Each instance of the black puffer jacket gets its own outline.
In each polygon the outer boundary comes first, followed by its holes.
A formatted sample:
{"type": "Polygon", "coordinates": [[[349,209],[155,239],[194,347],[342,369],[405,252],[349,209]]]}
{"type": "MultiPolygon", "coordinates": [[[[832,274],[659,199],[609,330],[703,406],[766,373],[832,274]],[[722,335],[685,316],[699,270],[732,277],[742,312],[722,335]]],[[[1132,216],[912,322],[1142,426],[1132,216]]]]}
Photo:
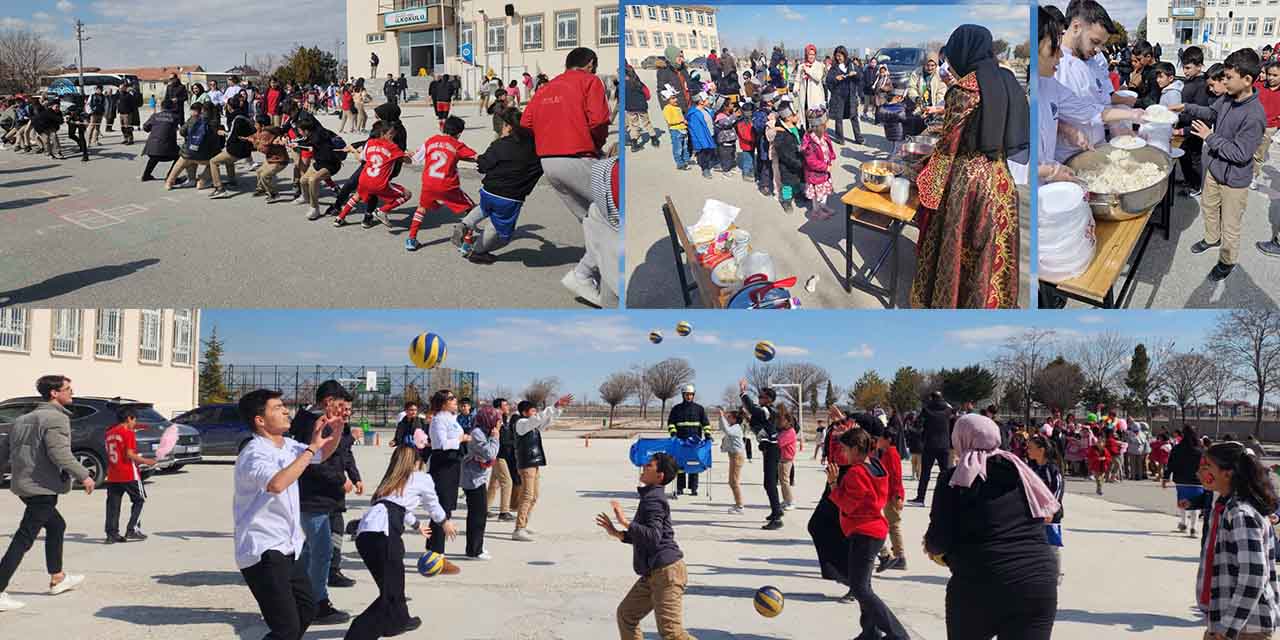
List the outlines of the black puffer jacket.
{"type": "MultiPolygon", "coordinates": [[[[317,464],[308,465],[298,480],[300,504],[301,511],[305,513],[331,513],[345,510],[345,493],[346,469],[349,444],[344,452],[345,438],[330,457],[317,464]]],[[[298,411],[291,424],[289,434],[295,441],[310,443],[316,421],[320,414],[313,413],[309,408],[298,411]]]]}
{"type": "Polygon", "coordinates": [[[177,134],[182,122],[177,112],[161,110],[152,115],[142,127],[144,131],[149,134],[143,150],[144,155],[163,160],[170,160],[177,159],[180,154],[177,139],[177,134]]]}
{"type": "Polygon", "coordinates": [[[951,427],[953,412],[952,408],[943,400],[930,400],[922,409],[917,421],[917,425],[923,424],[922,435],[923,450],[948,450],[951,445],[951,427]]]}
{"type": "Polygon", "coordinates": [[[60,129],[64,122],[63,114],[59,111],[49,108],[41,108],[32,118],[32,124],[33,128],[37,134],[47,134],[55,132],[60,129]]]}
{"type": "Polygon", "coordinates": [[[543,174],[542,169],[531,134],[526,130],[516,136],[506,136],[495,141],[482,153],[477,158],[477,169],[484,175],[482,186],[488,193],[505,198],[522,201],[527,198],[543,174]]]}
{"type": "Polygon", "coordinates": [[[629,113],[646,113],[649,108],[649,102],[645,95],[645,86],[634,70],[628,65],[624,80],[625,98],[625,110],[629,113]]]}
{"type": "Polygon", "coordinates": [[[673,68],[670,63],[663,58],[659,58],[657,62],[656,85],[653,90],[659,94],[669,85],[676,91],[677,103],[682,112],[687,112],[690,107],[690,97],[698,92],[691,88],[687,67],[673,68]]]}
{"type": "Polygon", "coordinates": [[[799,147],[799,141],[795,135],[785,129],[778,132],[772,144],[772,153],[778,160],[780,179],[781,184],[797,188],[803,186],[804,182],[803,170],[804,166],[804,160],[799,147]]]}
{"type": "MultiPolygon", "coordinates": [[[[196,149],[192,149],[187,142],[182,145],[180,151],[182,157],[193,160],[208,161],[220,151],[220,139],[217,133],[218,122],[212,121],[206,121],[206,134],[196,149]]],[[[204,116],[192,116],[180,127],[179,132],[184,139],[189,138],[198,122],[204,116]]]]}
{"type": "Polygon", "coordinates": [[[1198,467],[1203,453],[1200,447],[1191,439],[1184,438],[1171,451],[1168,463],[1165,468],[1164,475],[1165,480],[1172,479],[1175,484],[1181,485],[1200,486],[1200,481],[1198,475],[1198,467]]]}

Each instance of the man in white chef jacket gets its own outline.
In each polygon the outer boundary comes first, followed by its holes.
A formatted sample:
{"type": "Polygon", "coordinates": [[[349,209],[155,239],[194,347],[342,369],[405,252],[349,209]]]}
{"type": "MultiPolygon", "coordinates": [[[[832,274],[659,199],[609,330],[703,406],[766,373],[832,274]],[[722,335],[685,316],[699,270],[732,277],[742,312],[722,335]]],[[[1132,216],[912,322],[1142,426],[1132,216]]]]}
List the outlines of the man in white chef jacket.
{"type": "MultiPolygon", "coordinates": [[[[1069,5],[1067,14],[1068,26],[1062,42],[1063,55],[1054,77],[1061,84],[1081,99],[1094,103],[1103,108],[1115,105],[1133,106],[1134,99],[1114,95],[1113,88],[1106,73],[1106,61],[1100,50],[1115,29],[1104,7],[1093,0],[1077,0],[1069,5]]],[[[1060,162],[1084,148],[1074,141],[1060,139],[1053,160],[1060,162]]],[[[1084,130],[1093,146],[1105,142],[1105,133],[1102,121],[1096,120],[1088,123],[1084,130]]]]}

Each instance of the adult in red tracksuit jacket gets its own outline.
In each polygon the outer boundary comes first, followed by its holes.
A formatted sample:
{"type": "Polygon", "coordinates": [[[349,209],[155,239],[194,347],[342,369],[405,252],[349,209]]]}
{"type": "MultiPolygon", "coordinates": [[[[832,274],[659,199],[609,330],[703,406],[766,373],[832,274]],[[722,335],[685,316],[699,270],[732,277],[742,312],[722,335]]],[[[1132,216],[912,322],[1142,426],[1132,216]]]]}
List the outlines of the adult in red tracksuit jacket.
{"type": "Polygon", "coordinates": [[[1262,166],[1274,135],[1280,127],[1280,87],[1268,88],[1266,82],[1267,73],[1264,68],[1263,78],[1258,81],[1255,86],[1259,101],[1263,107],[1266,119],[1264,137],[1255,156],[1254,178],[1258,177],[1262,170],[1262,166]]]}
{"type": "MultiPolygon", "coordinates": [[[[908,639],[907,633],[890,608],[873,592],[871,578],[874,563],[888,533],[888,522],[882,513],[889,494],[889,474],[879,460],[867,455],[868,451],[850,447],[855,463],[832,488],[830,498],[840,510],[840,525],[849,541],[849,566],[848,570],[849,592],[845,597],[845,601],[857,600],[860,610],[861,635],[878,637],[881,631],[885,638],[908,639]]],[[[870,438],[864,436],[867,450],[871,449],[870,438]]]]}
{"type": "Polygon", "coordinates": [[[594,61],[590,68],[570,68],[537,90],[522,115],[521,125],[533,131],[537,154],[540,158],[555,157],[600,157],[603,145],[607,142],[610,119],[610,110],[606,99],[604,83],[594,74],[594,61]]]}

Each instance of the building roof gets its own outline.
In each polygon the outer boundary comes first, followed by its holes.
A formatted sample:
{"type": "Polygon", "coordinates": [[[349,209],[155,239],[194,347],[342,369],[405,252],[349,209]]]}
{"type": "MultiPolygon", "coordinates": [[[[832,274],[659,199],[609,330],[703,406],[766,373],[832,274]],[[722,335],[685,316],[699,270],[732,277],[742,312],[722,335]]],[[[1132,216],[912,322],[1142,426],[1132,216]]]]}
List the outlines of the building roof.
{"type": "Polygon", "coordinates": [[[205,73],[203,67],[199,65],[177,65],[173,66],[102,69],[101,73],[126,74],[137,76],[140,81],[160,81],[167,80],[173,73],[205,73]]]}

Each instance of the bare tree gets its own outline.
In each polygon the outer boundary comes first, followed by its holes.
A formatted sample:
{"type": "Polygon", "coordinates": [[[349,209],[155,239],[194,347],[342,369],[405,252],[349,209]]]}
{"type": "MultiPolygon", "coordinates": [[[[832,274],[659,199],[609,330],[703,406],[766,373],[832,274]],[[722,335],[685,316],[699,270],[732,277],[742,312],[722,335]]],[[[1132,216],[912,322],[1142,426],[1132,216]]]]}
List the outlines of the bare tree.
{"type": "Polygon", "coordinates": [[[759,391],[764,388],[769,387],[772,382],[779,380],[782,369],[780,365],[773,363],[768,363],[756,362],[745,372],[745,377],[748,382],[749,389],[753,394],[758,395],[759,391]]]}
{"type": "Polygon", "coordinates": [[[727,412],[732,409],[736,409],[741,407],[741,399],[738,384],[728,384],[722,393],[721,400],[722,406],[727,412]]]}
{"type": "Polygon", "coordinates": [[[1085,386],[1093,385],[1100,389],[1109,389],[1119,386],[1120,379],[1124,372],[1134,349],[1135,341],[1115,331],[1108,331],[1079,339],[1072,345],[1071,359],[1079,365],[1085,379],[1085,386]]]}
{"type": "Polygon", "coordinates": [[[1186,352],[1174,355],[1169,360],[1165,368],[1164,385],[1179,408],[1182,421],[1186,420],[1186,408],[1197,401],[1209,380],[1209,373],[1213,363],[1202,354],[1194,352],[1186,352]]]}
{"type": "Polygon", "coordinates": [[[819,393],[824,390],[830,376],[826,369],[816,364],[808,362],[797,362],[783,366],[779,378],[775,382],[785,382],[801,385],[801,397],[798,401],[808,403],[810,410],[816,412],[819,408],[819,393]]]}
{"type": "Polygon", "coordinates": [[[670,358],[650,366],[645,373],[645,379],[653,395],[661,401],[661,411],[660,420],[665,419],[665,406],[667,400],[677,395],[681,386],[690,382],[694,379],[695,371],[686,360],[679,358],[670,358]]]}
{"type": "Polygon", "coordinates": [[[547,400],[552,396],[556,394],[561,384],[559,378],[553,376],[549,377],[536,379],[530,382],[523,392],[524,398],[532,403],[540,409],[546,406],[547,400]]]}
{"type": "Polygon", "coordinates": [[[647,416],[647,408],[649,403],[653,398],[653,394],[645,375],[646,366],[642,365],[634,365],[629,373],[632,386],[631,391],[631,395],[635,396],[640,406],[640,417],[643,421],[647,416]]]}
{"type": "Polygon", "coordinates": [[[1032,392],[1035,377],[1050,360],[1049,355],[1057,334],[1052,330],[1030,328],[1006,340],[996,361],[1000,375],[1007,378],[1023,395],[1023,405],[1025,424],[1031,424],[1032,392]]]}
{"type": "Polygon", "coordinates": [[[598,391],[602,401],[609,405],[608,428],[612,427],[616,407],[621,404],[631,395],[632,387],[632,382],[630,374],[623,372],[617,372],[612,374],[599,386],[598,391]]]}
{"type": "Polygon", "coordinates": [[[282,57],[273,53],[257,54],[253,57],[251,66],[260,73],[263,78],[270,78],[280,68],[282,57]]]}
{"type": "Polygon", "coordinates": [[[510,401],[514,399],[514,394],[511,387],[504,385],[495,385],[492,395],[492,399],[504,398],[510,401]]]}
{"type": "Polygon", "coordinates": [[[1232,364],[1215,358],[1210,362],[1207,374],[1207,390],[1214,401],[1215,430],[1220,427],[1221,417],[1221,406],[1238,381],[1239,377],[1232,364]]]}
{"type": "Polygon", "coordinates": [[[1256,394],[1257,401],[1255,415],[1254,435],[1261,438],[1261,422],[1268,393],[1280,389],[1280,311],[1269,309],[1256,308],[1233,310],[1220,316],[1219,323],[1209,338],[1210,348],[1239,372],[1239,382],[1248,390],[1256,394]]]}
{"type": "Polygon", "coordinates": [[[63,51],[51,41],[32,30],[11,28],[0,31],[0,91],[34,91],[39,85],[39,78],[60,67],[65,59],[63,51]]]}

